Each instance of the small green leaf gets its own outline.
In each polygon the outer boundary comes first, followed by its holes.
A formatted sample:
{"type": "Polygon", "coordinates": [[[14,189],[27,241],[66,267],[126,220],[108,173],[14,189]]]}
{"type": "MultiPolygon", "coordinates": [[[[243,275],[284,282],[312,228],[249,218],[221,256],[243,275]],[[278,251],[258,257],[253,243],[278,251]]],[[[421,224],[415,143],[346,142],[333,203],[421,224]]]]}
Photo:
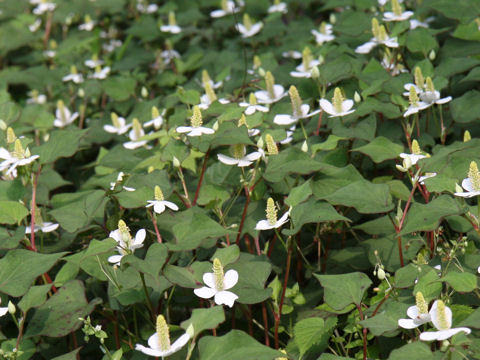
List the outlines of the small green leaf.
{"type": "Polygon", "coordinates": [[[326,322],[323,318],[316,317],[304,319],[295,324],[294,331],[294,340],[300,351],[300,356],[304,355],[308,350],[315,346],[315,351],[320,352],[324,350],[336,324],[337,323],[336,318],[328,318],[326,322]]]}
{"type": "Polygon", "coordinates": [[[394,159],[398,157],[401,152],[403,152],[403,146],[392,142],[391,140],[382,136],[377,136],[374,140],[370,142],[366,145],[353,149],[352,151],[357,151],[367,155],[376,163],[382,162],[388,159],[394,159]]]}
{"type": "Polygon", "coordinates": [[[225,314],[222,306],[215,306],[210,308],[204,309],[194,309],[190,318],[190,319],[183,321],[180,325],[183,329],[187,330],[189,326],[193,326],[194,335],[195,337],[199,335],[202,331],[209,329],[215,329],[221,323],[225,321],[225,314]]]}
{"type": "Polygon", "coordinates": [[[0,224],[13,224],[20,223],[21,220],[29,214],[29,212],[25,206],[20,203],[16,201],[0,201],[0,224]]]}

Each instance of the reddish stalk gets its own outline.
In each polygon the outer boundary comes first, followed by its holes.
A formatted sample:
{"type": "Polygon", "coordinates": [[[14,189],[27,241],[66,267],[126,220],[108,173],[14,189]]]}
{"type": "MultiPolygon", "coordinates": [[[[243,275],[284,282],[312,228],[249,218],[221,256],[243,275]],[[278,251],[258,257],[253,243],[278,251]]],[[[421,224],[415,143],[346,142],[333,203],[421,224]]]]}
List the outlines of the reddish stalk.
{"type": "MultiPolygon", "coordinates": [[[[363,360],[367,360],[367,328],[364,327],[362,331],[363,333],[363,360]]],[[[361,305],[356,305],[360,315],[361,320],[364,320],[364,315],[362,310],[361,305]]]]}
{"type": "Polygon", "coordinates": [[[32,190],[31,211],[31,232],[30,239],[31,247],[34,252],[38,252],[35,244],[35,223],[36,201],[36,194],[38,182],[38,178],[41,170],[41,166],[38,171],[35,174],[33,179],[32,190]]]}
{"type": "Polygon", "coordinates": [[[404,265],[402,242],[401,236],[399,234],[401,231],[408,211],[415,191],[416,187],[417,189],[417,184],[416,182],[410,193],[400,222],[398,226],[395,227],[396,232],[398,236],[397,237],[398,247],[400,262],[401,267],[405,266],[404,265]]]}
{"type": "Polygon", "coordinates": [[[199,195],[200,190],[203,180],[206,169],[207,161],[209,156],[210,150],[211,149],[208,149],[205,155],[203,164],[199,180],[196,190],[192,206],[195,206],[199,195]]]}
{"type": "Polygon", "coordinates": [[[372,317],[376,315],[380,308],[388,298],[390,294],[390,292],[386,294],[386,295],[380,302],[377,306],[372,314],[372,317]]]}
{"type": "Polygon", "coordinates": [[[245,221],[248,207],[250,202],[250,194],[249,190],[247,186],[245,186],[245,192],[246,200],[242,214],[241,220],[236,240],[236,244],[239,245],[239,243],[241,235],[245,221]]]}
{"type": "Polygon", "coordinates": [[[277,349],[279,348],[278,329],[280,324],[280,320],[287,286],[290,269],[293,248],[291,239],[288,239],[289,243],[287,257],[285,272],[284,280],[279,304],[278,313],[274,314],[275,318],[274,336],[275,342],[275,348],[277,349]]]}
{"type": "Polygon", "coordinates": [[[52,18],[53,14],[52,12],[48,12],[47,19],[45,27],[45,32],[43,40],[45,50],[46,49],[48,48],[48,43],[50,35],[52,22],[52,18]]]}
{"type": "Polygon", "coordinates": [[[265,343],[266,346],[270,346],[269,336],[268,331],[268,320],[266,307],[265,302],[262,302],[262,313],[264,325],[264,329],[265,343]]]}
{"type": "Polygon", "coordinates": [[[322,125],[322,123],[323,111],[321,111],[319,115],[317,127],[314,134],[316,135],[314,136],[319,136],[320,129],[322,125]]]}
{"type": "Polygon", "coordinates": [[[162,238],[158,228],[156,217],[154,211],[151,211],[152,222],[155,230],[158,243],[162,243],[162,238]]]}

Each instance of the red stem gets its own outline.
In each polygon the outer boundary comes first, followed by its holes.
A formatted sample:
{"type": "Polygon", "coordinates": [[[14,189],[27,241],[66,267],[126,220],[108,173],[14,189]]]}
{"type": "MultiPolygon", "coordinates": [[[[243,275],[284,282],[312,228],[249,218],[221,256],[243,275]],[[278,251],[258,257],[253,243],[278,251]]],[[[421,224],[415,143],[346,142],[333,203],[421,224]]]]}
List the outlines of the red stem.
{"type": "MultiPolygon", "coordinates": [[[[362,331],[363,333],[363,360],[367,360],[367,328],[364,327],[362,331]]],[[[360,315],[361,320],[364,320],[364,317],[363,312],[361,308],[361,305],[356,305],[360,315]]]]}
{"type": "Polygon", "coordinates": [[[151,211],[152,222],[156,233],[158,243],[162,243],[162,238],[158,228],[157,223],[156,217],[154,211],[151,211]]]}
{"type": "Polygon", "coordinates": [[[203,164],[202,169],[197,187],[192,205],[193,206],[195,206],[199,195],[200,190],[203,180],[206,169],[207,161],[209,156],[210,150],[209,148],[205,155],[203,164]]]}
{"type": "Polygon", "coordinates": [[[250,194],[249,190],[246,185],[245,188],[245,192],[246,200],[242,214],[241,222],[240,223],[238,232],[236,240],[236,244],[239,245],[239,243],[241,235],[245,221],[247,212],[248,206],[250,202],[250,194]]]}
{"type": "Polygon", "coordinates": [[[275,329],[274,333],[275,341],[275,348],[277,349],[279,348],[278,329],[280,324],[280,320],[287,286],[290,269],[292,253],[292,240],[289,240],[290,242],[288,249],[286,264],[285,275],[279,305],[278,314],[275,314],[275,329]]]}
{"type": "Polygon", "coordinates": [[[268,331],[268,320],[266,307],[265,302],[262,302],[262,313],[264,324],[264,328],[265,344],[266,346],[270,346],[269,336],[268,331]]]}
{"type": "Polygon", "coordinates": [[[38,171],[35,173],[32,186],[32,190],[31,211],[31,234],[30,239],[31,247],[34,252],[38,252],[35,244],[35,223],[36,201],[36,193],[37,189],[38,179],[41,169],[41,166],[38,171]]]}

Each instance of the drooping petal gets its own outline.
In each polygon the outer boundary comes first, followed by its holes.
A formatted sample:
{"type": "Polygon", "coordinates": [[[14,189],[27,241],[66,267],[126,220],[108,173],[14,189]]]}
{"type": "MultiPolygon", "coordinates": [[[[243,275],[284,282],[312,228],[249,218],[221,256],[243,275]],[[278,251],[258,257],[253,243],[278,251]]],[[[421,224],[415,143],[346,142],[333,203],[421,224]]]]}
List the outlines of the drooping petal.
{"type": "Polygon", "coordinates": [[[377,42],[373,41],[369,41],[369,42],[363,44],[357,47],[355,50],[356,53],[364,54],[368,54],[376,45],[377,47],[377,42]]]}
{"type": "Polygon", "coordinates": [[[165,201],[165,199],[163,202],[165,206],[171,209],[171,210],[178,211],[179,209],[179,207],[174,203],[169,201],[165,201]]]}
{"type": "Polygon", "coordinates": [[[475,191],[473,187],[473,185],[470,178],[466,177],[462,182],[462,186],[465,190],[469,192],[473,192],[475,191]]]}
{"type": "Polygon", "coordinates": [[[430,341],[437,340],[439,335],[439,332],[437,331],[434,331],[430,332],[422,332],[420,335],[420,340],[425,341],[430,341]]]}
{"type": "Polygon", "coordinates": [[[267,230],[272,229],[276,226],[275,225],[271,225],[268,220],[260,220],[256,225],[255,230],[267,230]]]}
{"type": "Polygon", "coordinates": [[[200,287],[202,288],[194,289],[195,296],[196,295],[201,298],[208,299],[212,297],[216,294],[216,290],[208,287],[200,287]]]}
{"type": "Polygon", "coordinates": [[[235,286],[238,281],[238,272],[235,270],[231,269],[226,272],[224,276],[224,289],[227,290],[235,286]]]}
{"type": "Polygon", "coordinates": [[[285,223],[289,221],[288,216],[289,218],[289,211],[288,211],[284,214],[283,214],[281,218],[276,222],[275,227],[277,228],[281,226],[285,223]]]}
{"type": "Polygon", "coordinates": [[[143,352],[143,353],[151,356],[160,357],[164,356],[164,352],[163,352],[160,350],[158,350],[146,347],[140,344],[136,344],[135,350],[143,352]]]}
{"type": "Polygon", "coordinates": [[[0,317],[5,315],[8,311],[8,307],[0,307],[0,317]]]}
{"type": "Polygon", "coordinates": [[[418,309],[416,305],[412,306],[410,306],[407,310],[407,316],[408,316],[412,319],[416,319],[420,314],[418,309]]]}
{"type": "Polygon", "coordinates": [[[186,126],[179,126],[181,127],[177,127],[176,130],[177,133],[187,133],[191,131],[192,131],[192,127],[186,126]]]}
{"type": "Polygon", "coordinates": [[[471,331],[470,329],[465,327],[460,327],[462,328],[454,328],[446,330],[441,331],[437,332],[439,333],[437,339],[437,340],[442,341],[447,339],[461,332],[463,332],[468,335],[469,333],[470,335],[471,331]]]}
{"type": "Polygon", "coordinates": [[[171,353],[173,353],[177,351],[183,347],[189,340],[190,339],[190,335],[187,333],[185,333],[182,335],[172,344],[170,349],[171,353]]]}
{"type": "Polygon", "coordinates": [[[55,230],[59,227],[59,224],[57,223],[45,222],[41,228],[42,232],[44,233],[51,232],[55,230]]]}
{"type": "Polygon", "coordinates": [[[144,241],[146,236],[146,232],[145,229],[141,229],[137,231],[133,245],[136,246],[143,244],[144,241]]]}
{"type": "Polygon", "coordinates": [[[109,237],[112,238],[119,243],[123,240],[121,240],[121,235],[119,230],[117,229],[115,230],[110,232],[109,237]]]}
{"type": "Polygon", "coordinates": [[[232,308],[235,301],[238,297],[237,295],[229,291],[221,291],[217,293],[216,292],[214,299],[215,303],[218,305],[226,305],[232,308]]]}
{"type": "Polygon", "coordinates": [[[250,161],[255,161],[259,159],[259,157],[260,159],[262,155],[263,154],[257,151],[252,153],[251,153],[245,156],[245,158],[246,158],[250,161]]]}

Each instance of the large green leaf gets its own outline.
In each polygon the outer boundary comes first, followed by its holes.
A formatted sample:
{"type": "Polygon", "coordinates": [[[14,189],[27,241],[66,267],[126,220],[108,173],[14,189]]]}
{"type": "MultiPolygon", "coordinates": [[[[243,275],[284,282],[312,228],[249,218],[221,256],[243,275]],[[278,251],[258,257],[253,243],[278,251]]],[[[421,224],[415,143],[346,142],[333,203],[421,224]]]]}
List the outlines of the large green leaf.
{"type": "Polygon", "coordinates": [[[222,306],[215,306],[210,308],[204,309],[194,309],[190,318],[190,319],[183,321],[180,325],[183,329],[187,330],[190,326],[193,327],[194,337],[198,336],[202,331],[209,329],[214,329],[221,323],[225,321],[225,314],[222,306]]]}
{"type": "Polygon", "coordinates": [[[398,157],[401,152],[403,152],[403,146],[395,143],[388,139],[382,136],[378,136],[371,142],[366,145],[354,149],[351,151],[357,151],[367,155],[376,163],[382,162],[388,159],[394,159],[398,157]]]}
{"type": "Polygon", "coordinates": [[[294,325],[294,340],[300,351],[301,356],[305,354],[310,348],[315,347],[315,352],[322,352],[327,346],[328,340],[330,337],[337,322],[335,318],[328,318],[325,322],[323,318],[316,317],[308,318],[301,320],[294,325]]]}
{"type": "Polygon", "coordinates": [[[86,134],[87,130],[72,129],[55,130],[50,133],[49,140],[45,143],[37,147],[32,148],[32,153],[40,156],[39,160],[41,164],[44,164],[52,162],[62,157],[69,157],[75,154],[82,138],[86,134]]]}

